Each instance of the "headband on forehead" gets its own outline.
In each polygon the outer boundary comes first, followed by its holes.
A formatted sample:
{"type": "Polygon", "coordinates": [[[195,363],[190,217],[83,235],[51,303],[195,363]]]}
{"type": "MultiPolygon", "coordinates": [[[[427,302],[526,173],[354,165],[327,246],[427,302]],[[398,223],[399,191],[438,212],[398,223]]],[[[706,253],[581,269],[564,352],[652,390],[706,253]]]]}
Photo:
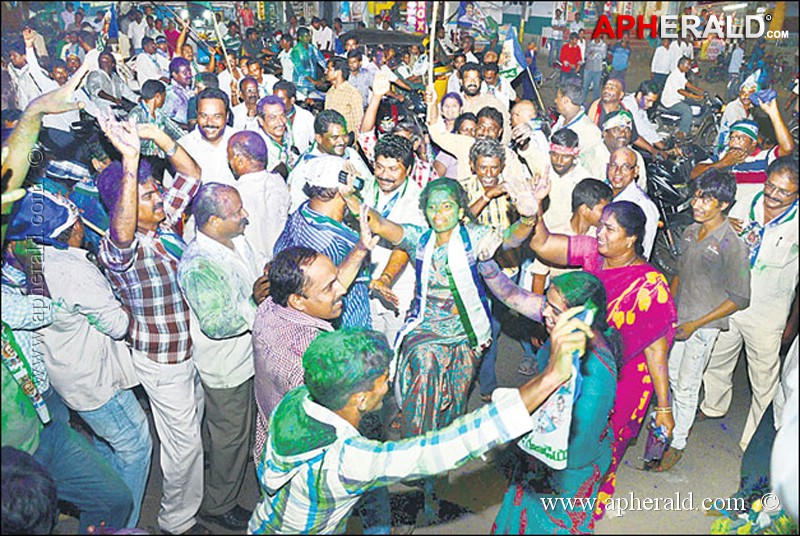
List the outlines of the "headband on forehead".
{"type": "Polygon", "coordinates": [[[559,145],[552,142],[550,144],[550,152],[560,154],[577,156],[580,152],[580,147],[571,148],[563,145],[559,145]]]}
{"type": "Polygon", "coordinates": [[[758,125],[754,121],[748,120],[741,120],[736,122],[731,126],[730,131],[736,131],[741,132],[757,142],[758,139],[759,129],[758,125]]]}
{"type": "Polygon", "coordinates": [[[603,124],[603,131],[616,127],[626,127],[630,128],[632,124],[632,116],[629,111],[624,110],[620,110],[613,115],[608,116],[608,117],[603,124]]]}

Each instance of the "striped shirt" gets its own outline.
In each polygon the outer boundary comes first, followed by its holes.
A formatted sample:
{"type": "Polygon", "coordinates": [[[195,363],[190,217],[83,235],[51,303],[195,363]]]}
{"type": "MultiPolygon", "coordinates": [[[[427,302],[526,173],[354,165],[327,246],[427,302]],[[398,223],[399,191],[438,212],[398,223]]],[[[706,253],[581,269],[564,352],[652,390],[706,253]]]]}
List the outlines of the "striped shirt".
{"type": "Polygon", "coordinates": [[[177,276],[179,260],[186,245],[176,230],[183,214],[200,185],[199,179],[191,178],[178,174],[172,186],[164,195],[163,202],[167,218],[154,233],[143,233],[137,230],[134,240],[127,248],[121,248],[112,242],[109,233],[102,239],[98,259],[106,268],[105,273],[123,304],[129,308],[132,314],[131,335],[133,348],[146,354],[152,360],[162,364],[172,364],[184,362],[191,357],[192,342],[190,337],[189,308],[181,293],[177,276]]]}
{"type": "MultiPolygon", "coordinates": [[[[337,265],[341,264],[359,240],[360,235],[345,225],[309,208],[308,201],[290,216],[285,227],[277,241],[274,250],[275,255],[292,246],[304,246],[326,255],[337,265]]],[[[343,301],[343,311],[341,317],[334,322],[335,327],[363,327],[368,328],[372,327],[369,299],[369,285],[370,277],[369,270],[364,263],[343,301]]]]}
{"type": "MultiPolygon", "coordinates": [[[[738,201],[753,195],[762,190],[767,178],[767,168],[779,156],[778,152],[780,148],[778,145],[768,150],[763,150],[757,147],[754,152],[746,157],[743,163],[732,165],[726,169],[734,175],[737,185],[736,200],[738,201]]],[[[716,162],[722,159],[727,153],[727,148],[717,156],[714,156],[700,163],[706,164],[716,162]]]]}
{"type": "Polygon", "coordinates": [[[333,412],[311,400],[305,387],[301,387],[287,394],[273,414],[267,448],[257,470],[263,496],[251,517],[248,532],[255,534],[343,534],[352,509],[363,494],[371,490],[405,480],[434,475],[455,468],[481,455],[496,445],[504,443],[532,429],[532,420],[516,389],[497,389],[493,394],[493,402],[455,421],[445,428],[425,435],[399,441],[381,442],[367,439],[359,434],[356,428],[333,412]],[[289,421],[308,425],[294,432],[309,439],[301,443],[295,435],[285,433],[289,421]],[[289,437],[281,440],[281,430],[289,437]]]}

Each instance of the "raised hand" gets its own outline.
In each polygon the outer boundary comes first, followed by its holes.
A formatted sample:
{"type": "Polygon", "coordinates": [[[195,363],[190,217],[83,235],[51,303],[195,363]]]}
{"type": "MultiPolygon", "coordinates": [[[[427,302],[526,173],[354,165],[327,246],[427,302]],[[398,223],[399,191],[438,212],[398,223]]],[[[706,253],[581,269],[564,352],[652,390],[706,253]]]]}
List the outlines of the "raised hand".
{"type": "Polygon", "coordinates": [[[381,98],[385,95],[389,93],[391,86],[388,75],[386,73],[380,72],[374,78],[372,89],[373,93],[376,98],[381,98]]]}
{"type": "Polygon", "coordinates": [[[534,187],[528,179],[520,178],[508,178],[505,183],[510,200],[512,201],[521,217],[528,218],[536,216],[538,212],[540,201],[536,196],[534,187]]]}
{"type": "Polygon", "coordinates": [[[84,63],[64,85],[53,91],[43,94],[32,101],[29,105],[29,109],[36,113],[47,114],[57,114],[82,108],[84,107],[84,102],[76,102],[72,100],[75,92],[81,84],[89,72],[88,64],[84,63]]]}
{"type": "Polygon", "coordinates": [[[138,126],[135,121],[135,118],[131,118],[127,121],[119,121],[109,114],[105,117],[101,116],[98,120],[101,129],[118,151],[122,154],[123,158],[138,158],[140,151],[140,137],[138,133],[138,126]]]}
{"type": "Polygon", "coordinates": [[[369,251],[373,250],[380,240],[380,236],[374,236],[369,225],[368,215],[369,213],[369,208],[366,204],[362,204],[360,210],[360,216],[359,220],[360,226],[360,244],[369,251]]]}
{"type": "Polygon", "coordinates": [[[149,140],[153,140],[157,138],[163,132],[157,125],[150,123],[142,123],[136,125],[137,132],[140,139],[149,140]]]}
{"type": "Polygon", "coordinates": [[[34,31],[30,28],[25,28],[22,33],[23,38],[26,49],[29,48],[33,48],[34,45],[35,35],[34,31]]]}

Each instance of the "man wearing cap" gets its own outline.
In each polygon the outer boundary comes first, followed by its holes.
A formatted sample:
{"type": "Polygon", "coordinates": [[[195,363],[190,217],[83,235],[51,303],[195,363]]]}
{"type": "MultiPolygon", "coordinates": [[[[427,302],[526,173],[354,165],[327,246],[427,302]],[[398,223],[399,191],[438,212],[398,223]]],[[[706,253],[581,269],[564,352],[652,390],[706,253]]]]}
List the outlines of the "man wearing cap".
{"type": "Polygon", "coordinates": [[[637,185],[644,191],[647,191],[646,168],[645,163],[643,158],[639,151],[635,150],[631,142],[635,133],[633,126],[633,121],[632,114],[626,110],[622,110],[612,113],[606,116],[601,126],[603,138],[603,144],[600,144],[597,149],[598,159],[608,162],[612,153],[617,149],[624,147],[631,148],[636,157],[636,164],[639,171],[636,180],[637,185]]]}
{"type": "Polygon", "coordinates": [[[32,239],[42,247],[43,273],[50,296],[59,306],[54,306],[52,323],[38,331],[36,351],[42,354],[51,383],[67,406],[78,413],[96,435],[108,444],[108,460],[131,491],[133,498],[133,509],[125,527],[137,526],[150,466],[152,445],[147,418],[131,389],[139,383],[129,350],[124,340],[129,328],[129,315],[114,295],[110,285],[96,265],[89,261],[82,246],[84,231],[78,208],[70,201],[45,191],[37,192],[32,191],[19,203],[9,226],[8,237],[12,240],[32,239]],[[42,225],[33,224],[38,219],[42,225]]]}
{"type": "Polygon", "coordinates": [[[726,145],[731,126],[738,121],[745,119],[753,119],[752,111],[753,107],[750,96],[760,89],[757,81],[758,77],[758,73],[752,73],[740,86],[738,97],[725,105],[724,111],[720,120],[719,127],[718,145],[715,150],[715,154],[718,154],[726,145]]]}
{"type": "MultiPolygon", "coordinates": [[[[348,206],[339,191],[339,172],[343,171],[345,159],[327,154],[315,157],[306,163],[307,168],[304,174],[306,181],[303,191],[309,200],[303,203],[289,218],[283,232],[277,240],[274,250],[274,255],[292,246],[305,246],[328,256],[339,266],[359,240],[359,234],[342,223],[348,206]]],[[[372,324],[369,299],[369,269],[362,268],[351,289],[345,297],[342,315],[337,323],[337,327],[359,326],[369,328],[372,324]]]]}
{"type": "Polygon", "coordinates": [[[758,145],[759,128],[757,122],[747,119],[739,120],[731,126],[726,147],[718,156],[714,156],[696,165],[690,173],[690,178],[694,179],[709,169],[727,169],[734,174],[737,184],[737,201],[761,190],[767,178],[767,168],[778,157],[790,155],[795,148],[794,141],[781,116],[776,99],[766,102],[760,102],[759,107],[769,116],[779,145],[767,150],[762,150],[758,145]]]}

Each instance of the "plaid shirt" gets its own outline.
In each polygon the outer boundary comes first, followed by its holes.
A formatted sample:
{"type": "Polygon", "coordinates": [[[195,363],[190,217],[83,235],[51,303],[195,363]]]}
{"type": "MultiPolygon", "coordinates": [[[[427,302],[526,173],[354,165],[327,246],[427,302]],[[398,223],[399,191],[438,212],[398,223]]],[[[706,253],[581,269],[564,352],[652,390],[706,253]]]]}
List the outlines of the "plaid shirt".
{"type": "Polygon", "coordinates": [[[131,335],[133,348],[147,354],[150,359],[162,364],[173,364],[182,362],[190,358],[192,345],[189,328],[189,308],[181,293],[178,283],[178,262],[186,245],[175,228],[200,185],[199,179],[191,178],[178,174],[172,186],[164,195],[164,207],[167,217],[155,233],[143,233],[137,230],[135,238],[129,247],[121,248],[112,242],[109,234],[102,239],[98,258],[106,268],[105,273],[122,301],[132,312],[131,335]]]}
{"type": "Polygon", "coordinates": [[[444,429],[401,441],[382,442],[366,439],[349,423],[331,411],[311,400],[305,387],[301,387],[287,394],[273,415],[267,447],[257,471],[262,490],[262,498],[250,520],[248,532],[255,534],[327,534],[344,533],[350,513],[362,495],[371,490],[405,480],[431,476],[452,469],[480,456],[491,448],[519,436],[532,428],[532,421],[516,389],[496,389],[492,403],[458,419],[444,429]],[[293,426],[295,433],[286,433],[292,423],[301,422],[307,426],[293,426]],[[308,439],[300,444],[295,434],[308,439]],[[282,432],[287,439],[279,438],[282,432]]]}
{"type": "MultiPolygon", "coordinates": [[[[186,134],[170,117],[166,115],[162,108],[155,109],[155,117],[152,117],[144,102],[139,102],[139,104],[129,112],[128,118],[135,117],[137,124],[154,124],[166,133],[172,140],[176,142],[186,134]]],[[[157,145],[154,140],[141,139],[141,154],[148,156],[156,156],[160,158],[166,158],[165,154],[157,145]]]]}
{"type": "Polygon", "coordinates": [[[334,110],[340,113],[345,118],[348,132],[359,132],[364,113],[363,100],[360,92],[345,80],[338,88],[332,86],[326,94],[325,105],[325,110],[334,110]]]}

